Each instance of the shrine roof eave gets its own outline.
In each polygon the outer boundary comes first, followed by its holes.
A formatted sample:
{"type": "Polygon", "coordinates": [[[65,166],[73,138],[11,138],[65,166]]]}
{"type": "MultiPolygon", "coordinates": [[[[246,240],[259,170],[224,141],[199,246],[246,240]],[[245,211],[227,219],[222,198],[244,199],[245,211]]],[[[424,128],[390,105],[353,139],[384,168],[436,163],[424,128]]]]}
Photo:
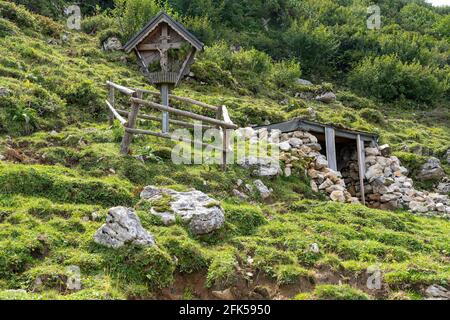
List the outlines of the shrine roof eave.
{"type": "Polygon", "coordinates": [[[167,14],[165,12],[161,11],[139,32],[133,37],[123,46],[123,50],[128,53],[138,46],[148,35],[151,32],[162,22],[165,22],[172,28],[177,32],[187,41],[194,47],[199,51],[203,50],[204,44],[199,40],[183,26],[178,22],[173,19],[167,14]]]}

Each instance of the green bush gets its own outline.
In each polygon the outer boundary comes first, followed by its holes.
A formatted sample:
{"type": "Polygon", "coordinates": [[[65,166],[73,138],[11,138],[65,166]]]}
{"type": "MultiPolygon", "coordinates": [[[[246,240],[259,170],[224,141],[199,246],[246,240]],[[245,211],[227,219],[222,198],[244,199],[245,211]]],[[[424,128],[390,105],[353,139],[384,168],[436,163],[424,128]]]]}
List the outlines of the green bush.
{"type": "Polygon", "coordinates": [[[366,120],[373,123],[377,124],[381,124],[385,122],[383,114],[379,111],[375,109],[365,108],[363,108],[363,109],[359,111],[360,116],[366,120]]]}
{"type": "Polygon", "coordinates": [[[401,62],[396,56],[391,55],[372,58],[370,57],[364,60],[349,74],[349,85],[361,94],[366,94],[384,101],[392,101],[403,98],[414,100],[420,102],[429,102],[436,101],[442,96],[446,89],[447,83],[441,83],[435,75],[433,69],[429,67],[425,67],[416,62],[410,64],[401,62]]]}
{"type": "Polygon", "coordinates": [[[96,34],[108,29],[112,28],[116,26],[116,21],[114,18],[110,17],[105,14],[99,14],[82,19],[81,26],[82,31],[88,34],[96,34]]]}
{"type": "Polygon", "coordinates": [[[0,18],[8,19],[9,20],[22,28],[35,28],[36,24],[35,17],[27,10],[23,6],[17,5],[11,2],[1,1],[0,4],[0,18]]]}

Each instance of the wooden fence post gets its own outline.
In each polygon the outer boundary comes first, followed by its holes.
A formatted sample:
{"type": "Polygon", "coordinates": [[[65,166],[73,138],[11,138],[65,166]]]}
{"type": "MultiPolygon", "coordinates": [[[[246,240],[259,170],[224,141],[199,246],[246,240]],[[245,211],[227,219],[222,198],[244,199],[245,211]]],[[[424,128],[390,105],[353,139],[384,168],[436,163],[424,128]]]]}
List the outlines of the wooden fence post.
{"type": "Polygon", "coordinates": [[[227,139],[227,129],[226,127],[222,127],[223,136],[222,151],[222,170],[225,171],[226,171],[227,167],[227,146],[228,148],[227,139]]]}
{"type": "MultiPolygon", "coordinates": [[[[140,104],[134,101],[131,104],[131,110],[129,114],[127,123],[125,125],[127,128],[134,129],[135,127],[138,114],[140,106],[140,104]]],[[[125,155],[129,154],[130,150],[130,146],[132,141],[133,135],[132,133],[125,131],[122,141],[121,146],[121,153],[125,155]]],[[[142,93],[134,93],[133,92],[132,97],[141,99],[142,97],[142,93]]]]}
{"type": "MultiPolygon", "coordinates": [[[[109,87],[109,98],[108,100],[110,104],[114,109],[115,107],[115,91],[114,87],[110,86],[109,87]]],[[[113,125],[114,121],[114,115],[112,111],[111,111],[108,116],[109,118],[109,125],[113,125]]]]}

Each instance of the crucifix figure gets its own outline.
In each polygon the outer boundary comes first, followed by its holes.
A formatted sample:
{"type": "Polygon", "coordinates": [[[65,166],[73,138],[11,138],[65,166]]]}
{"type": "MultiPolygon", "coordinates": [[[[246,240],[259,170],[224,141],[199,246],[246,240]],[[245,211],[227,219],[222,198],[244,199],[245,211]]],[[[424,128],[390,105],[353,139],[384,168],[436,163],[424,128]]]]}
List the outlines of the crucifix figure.
{"type": "Polygon", "coordinates": [[[162,24],[161,29],[161,35],[159,38],[160,42],[158,43],[146,44],[142,44],[138,46],[138,51],[158,51],[160,56],[160,64],[162,72],[170,72],[169,68],[169,64],[168,49],[180,49],[185,42],[177,42],[169,43],[170,38],[171,38],[168,34],[168,24],[162,24]]]}

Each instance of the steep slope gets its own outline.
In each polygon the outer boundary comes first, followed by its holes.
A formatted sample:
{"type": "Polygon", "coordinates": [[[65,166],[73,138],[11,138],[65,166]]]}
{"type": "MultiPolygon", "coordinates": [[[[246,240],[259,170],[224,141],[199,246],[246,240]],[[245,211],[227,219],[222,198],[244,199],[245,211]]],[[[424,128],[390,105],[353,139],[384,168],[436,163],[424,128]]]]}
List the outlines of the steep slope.
{"type": "MultiPolygon", "coordinates": [[[[226,173],[215,165],[177,166],[170,161],[170,142],[144,137],[135,139],[132,156],[119,156],[119,143],[122,133],[118,126],[106,126],[105,93],[104,82],[109,79],[130,86],[142,87],[145,83],[132,58],[119,53],[102,53],[97,37],[65,30],[59,24],[1,1],[0,6],[0,85],[3,89],[0,98],[0,226],[0,299],[138,299],[143,298],[188,299],[217,297],[217,292],[230,288],[235,298],[294,298],[344,298],[353,299],[376,298],[414,299],[423,297],[425,288],[433,283],[447,286],[450,279],[450,221],[417,217],[405,212],[391,212],[369,209],[362,206],[326,202],[322,196],[313,192],[300,167],[292,176],[262,181],[274,190],[271,201],[264,203],[255,191],[245,201],[231,194],[238,180],[251,184],[255,178],[242,168],[232,165],[226,173]],[[207,236],[193,236],[179,223],[167,228],[138,205],[138,193],[148,184],[183,190],[193,188],[204,191],[220,201],[226,213],[225,228],[207,236]],[[93,242],[93,234],[104,222],[108,208],[117,205],[136,207],[144,227],[155,236],[158,248],[127,247],[117,250],[105,248],[93,242]],[[383,286],[378,290],[370,290],[366,285],[369,267],[382,270],[383,286]],[[74,292],[66,287],[71,274],[66,267],[74,265],[80,267],[82,289],[74,292]]],[[[233,120],[244,125],[280,120],[299,115],[352,128],[380,132],[382,142],[391,143],[396,151],[422,146],[441,157],[450,139],[448,105],[431,111],[412,113],[360,97],[350,92],[337,90],[338,102],[328,105],[295,96],[295,90],[314,95],[329,89],[329,84],[310,87],[281,88],[255,93],[248,89],[238,74],[223,73],[233,85],[223,86],[210,57],[222,44],[200,56],[194,71],[195,77],[181,86],[175,93],[214,104],[227,104],[233,120]]],[[[246,50],[234,57],[251,65],[255,57],[246,50]]],[[[403,156],[416,166],[422,158],[403,150],[403,156]]]]}

